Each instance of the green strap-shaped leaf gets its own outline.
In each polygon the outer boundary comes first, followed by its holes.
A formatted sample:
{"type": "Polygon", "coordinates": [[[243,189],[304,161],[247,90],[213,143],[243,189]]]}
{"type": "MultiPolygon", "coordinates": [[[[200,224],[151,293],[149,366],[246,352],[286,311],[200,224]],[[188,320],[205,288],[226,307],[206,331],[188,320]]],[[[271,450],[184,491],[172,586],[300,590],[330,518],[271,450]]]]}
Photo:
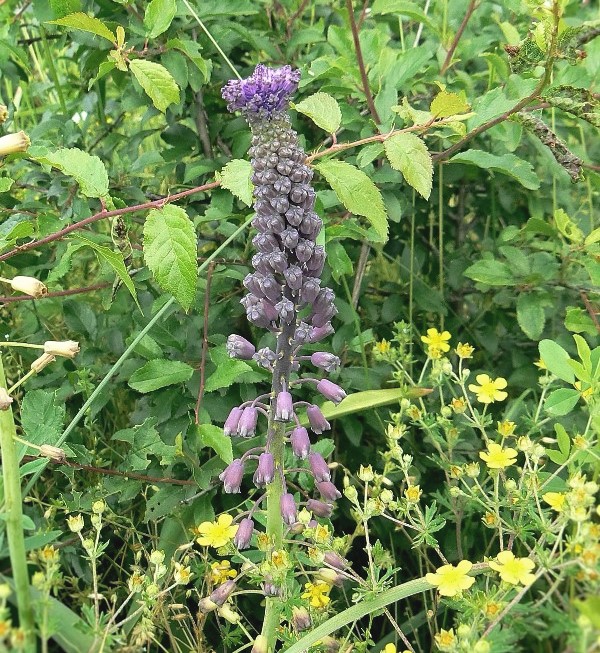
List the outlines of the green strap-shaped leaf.
{"type": "Polygon", "coordinates": [[[160,287],[171,293],[187,311],[194,301],[198,276],[196,236],[194,226],[183,208],[168,204],[161,209],[152,210],[148,215],[144,225],[144,258],[160,287]]]}
{"type": "Polygon", "coordinates": [[[342,203],[351,212],[366,217],[370,222],[383,242],[387,241],[388,235],[388,219],[382,196],[379,190],[368,176],[357,168],[346,162],[334,160],[328,160],[314,166],[326,179],[342,203]]]}
{"type": "Polygon", "coordinates": [[[130,62],[130,70],[158,110],[164,113],[169,104],[178,103],[180,98],[179,89],[174,79],[164,66],[153,62],[140,59],[136,59],[130,62]]]}

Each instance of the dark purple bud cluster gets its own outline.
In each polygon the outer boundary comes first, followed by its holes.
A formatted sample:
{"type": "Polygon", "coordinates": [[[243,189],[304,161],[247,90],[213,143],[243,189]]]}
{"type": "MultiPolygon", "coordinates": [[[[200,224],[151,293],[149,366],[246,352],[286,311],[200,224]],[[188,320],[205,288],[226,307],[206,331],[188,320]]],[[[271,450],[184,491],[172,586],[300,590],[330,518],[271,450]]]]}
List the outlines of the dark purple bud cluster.
{"type": "MultiPolygon", "coordinates": [[[[256,216],[252,223],[257,232],[252,241],[256,251],[252,259],[253,272],[245,277],[243,284],[248,292],[241,301],[250,322],[256,326],[269,329],[277,338],[276,352],[266,347],[257,351],[252,343],[238,335],[230,336],[226,345],[230,356],[243,360],[252,360],[274,374],[269,406],[255,400],[233,409],[225,422],[224,430],[227,435],[250,437],[255,435],[259,413],[270,415],[265,447],[254,448],[230,464],[220,477],[227,492],[239,492],[245,464],[250,460],[258,460],[253,479],[257,487],[263,487],[279,478],[283,484],[280,505],[281,520],[293,530],[297,524],[298,507],[294,496],[287,491],[282,460],[273,458],[273,441],[277,433],[285,433],[277,423],[291,425],[285,434],[296,457],[307,460],[322,500],[310,499],[307,505],[317,517],[329,517],[332,509],[331,503],[341,495],[332,483],[329,468],[321,455],[313,451],[307,429],[300,426],[296,411],[305,402],[294,402],[290,389],[294,384],[312,382],[323,397],[335,403],[342,401],[346,394],[342,388],[327,379],[300,379],[290,382],[290,376],[306,361],[325,373],[335,372],[340,363],[338,357],[326,352],[317,352],[305,357],[299,354],[301,346],[318,342],[334,332],[330,321],[336,313],[334,291],[321,285],[321,276],[325,260],[325,249],[316,242],[323,223],[314,210],[315,192],[310,184],[313,175],[287,113],[289,99],[296,90],[301,75],[288,65],[274,70],[259,64],[249,79],[229,81],[222,92],[230,111],[240,110],[250,125],[252,132],[251,161],[252,165],[256,216]]],[[[310,429],[317,435],[329,429],[330,425],[317,405],[309,404],[306,411],[310,429]]],[[[253,521],[249,517],[240,523],[235,543],[241,548],[247,546],[253,530],[253,521]]]]}

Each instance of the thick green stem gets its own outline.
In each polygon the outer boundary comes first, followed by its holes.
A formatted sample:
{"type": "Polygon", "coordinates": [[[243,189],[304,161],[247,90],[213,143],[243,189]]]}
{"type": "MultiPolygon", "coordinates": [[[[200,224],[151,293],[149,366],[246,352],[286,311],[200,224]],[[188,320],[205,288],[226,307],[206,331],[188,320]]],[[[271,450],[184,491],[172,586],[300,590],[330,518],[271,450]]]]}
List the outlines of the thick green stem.
{"type": "MultiPolygon", "coordinates": [[[[16,430],[12,411],[10,407],[6,410],[0,410],[0,442],[3,473],[6,529],[12,572],[17,599],[20,626],[24,631],[26,640],[25,651],[35,651],[35,634],[34,619],[30,596],[29,580],[23,530],[22,500],[18,457],[14,439],[16,435],[16,430]]],[[[1,356],[0,359],[0,387],[7,387],[1,356]]]]}

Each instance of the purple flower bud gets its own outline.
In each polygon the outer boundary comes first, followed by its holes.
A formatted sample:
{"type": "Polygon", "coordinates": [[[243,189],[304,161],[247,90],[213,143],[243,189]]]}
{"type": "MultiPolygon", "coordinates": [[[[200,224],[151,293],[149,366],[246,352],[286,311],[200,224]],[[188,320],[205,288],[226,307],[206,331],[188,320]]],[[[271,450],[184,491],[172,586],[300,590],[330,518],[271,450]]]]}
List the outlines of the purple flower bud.
{"type": "Polygon", "coordinates": [[[280,196],[276,196],[270,199],[270,204],[278,213],[283,214],[289,209],[290,203],[288,199],[280,196]]]}
{"type": "Polygon", "coordinates": [[[241,298],[240,302],[247,310],[253,307],[258,307],[260,300],[260,298],[252,293],[250,293],[241,298]]]}
{"type": "Polygon", "coordinates": [[[269,261],[270,253],[269,255],[262,253],[258,253],[252,256],[251,261],[253,268],[262,274],[269,274],[272,270],[269,261]]]}
{"type": "Polygon", "coordinates": [[[316,352],[311,355],[311,363],[317,367],[324,370],[328,372],[332,372],[336,370],[340,365],[340,359],[336,356],[332,354],[325,352],[316,352]]]}
{"type": "Polygon", "coordinates": [[[225,493],[229,494],[234,493],[239,493],[244,473],[244,466],[241,459],[236,459],[231,463],[225,469],[219,476],[219,478],[223,483],[225,493]]]}
{"type": "Polygon", "coordinates": [[[341,497],[341,494],[332,482],[328,481],[317,482],[316,484],[319,492],[325,501],[332,502],[341,497]]]}
{"type": "Polygon", "coordinates": [[[231,579],[226,581],[217,587],[209,596],[210,600],[217,604],[219,606],[223,605],[235,589],[236,585],[236,581],[231,579]]]}
{"type": "Polygon", "coordinates": [[[304,281],[302,286],[301,295],[301,302],[308,304],[312,304],[315,300],[320,290],[320,283],[319,279],[312,277],[307,277],[304,281]]]}
{"type": "Polygon", "coordinates": [[[304,239],[300,239],[295,251],[296,256],[299,262],[304,262],[308,261],[311,257],[313,253],[315,246],[314,242],[310,240],[304,239]]]}
{"type": "Polygon", "coordinates": [[[326,379],[322,379],[316,386],[317,391],[321,393],[325,398],[336,404],[340,403],[347,395],[345,391],[339,386],[326,379]]]}
{"type": "Polygon", "coordinates": [[[314,302],[314,307],[315,311],[321,311],[331,306],[335,299],[335,294],[331,289],[326,287],[321,289],[317,297],[314,302]]]}
{"type": "Polygon", "coordinates": [[[318,517],[327,518],[331,516],[333,508],[333,506],[327,503],[322,502],[315,499],[309,499],[306,504],[306,508],[318,517]]]}
{"type": "Polygon", "coordinates": [[[294,414],[293,407],[293,400],[291,394],[285,390],[277,394],[276,400],[275,419],[276,421],[287,422],[292,420],[294,414]]]}
{"type": "Polygon", "coordinates": [[[238,335],[233,334],[228,337],[226,347],[229,357],[244,360],[251,360],[256,350],[254,345],[246,339],[238,335]]]}
{"type": "Polygon", "coordinates": [[[243,281],[244,287],[248,290],[255,296],[262,296],[262,292],[260,284],[260,280],[262,279],[262,275],[256,271],[255,273],[246,275],[243,281]]]}
{"type": "Polygon", "coordinates": [[[260,304],[262,312],[269,321],[274,321],[278,318],[278,313],[276,309],[273,304],[266,300],[262,300],[260,304]]]}
{"type": "Polygon", "coordinates": [[[304,165],[300,165],[295,167],[293,171],[290,173],[289,177],[292,182],[299,183],[305,183],[310,181],[313,175],[312,171],[308,166],[304,165]]]}
{"type": "Polygon", "coordinates": [[[286,248],[291,250],[295,249],[299,241],[299,234],[297,230],[292,228],[288,228],[280,234],[282,243],[286,248]]]}
{"type": "Polygon", "coordinates": [[[318,482],[323,481],[329,481],[331,477],[330,471],[324,458],[318,452],[314,452],[309,454],[308,458],[311,469],[316,481],[318,482]]]}
{"type": "Polygon", "coordinates": [[[293,606],[292,609],[292,617],[291,622],[294,629],[298,632],[306,630],[311,627],[311,618],[309,613],[307,609],[303,607],[293,606]]]}
{"type": "Polygon", "coordinates": [[[320,276],[322,272],[324,266],[325,258],[325,251],[323,247],[317,246],[308,262],[306,263],[307,269],[315,274],[315,275],[320,276]]]}
{"type": "MultiPolygon", "coordinates": [[[[278,193],[285,194],[289,193],[292,187],[292,182],[287,177],[282,175],[273,185],[274,190],[278,193]]],[[[279,166],[282,162],[280,161],[277,168],[279,172],[283,172],[279,168],[279,166]]]]}
{"type": "Polygon", "coordinates": [[[291,323],[294,318],[295,314],[295,308],[293,302],[286,298],[284,298],[276,304],[275,308],[277,311],[280,318],[287,324],[291,323]]]}
{"type": "Polygon", "coordinates": [[[293,226],[299,226],[303,220],[304,216],[304,211],[300,208],[296,206],[291,206],[285,214],[285,217],[288,223],[293,226]]]}
{"type": "Polygon", "coordinates": [[[244,409],[239,421],[237,433],[242,437],[252,437],[255,433],[258,416],[258,410],[250,406],[244,409]]]}
{"type": "Polygon", "coordinates": [[[331,428],[329,422],[325,418],[318,406],[312,404],[307,407],[307,416],[309,420],[310,425],[313,432],[317,434],[321,434],[322,432],[331,428]]]}
{"type": "Polygon", "coordinates": [[[273,275],[265,275],[260,282],[260,287],[261,291],[267,299],[271,302],[276,303],[280,300],[282,292],[281,285],[282,284],[278,283],[273,275]]]}
{"type": "Polygon", "coordinates": [[[280,510],[282,518],[285,524],[290,525],[294,524],[297,520],[297,510],[295,501],[293,495],[289,493],[285,493],[281,496],[280,505],[280,510]]]}
{"type": "Polygon", "coordinates": [[[265,220],[266,230],[275,234],[279,234],[283,232],[286,227],[285,222],[279,215],[273,215],[266,218],[266,222],[265,220]]]}
{"type": "Polygon", "coordinates": [[[244,518],[239,524],[238,529],[234,537],[233,541],[238,550],[242,550],[248,548],[254,529],[254,524],[253,520],[249,518],[244,518]]]}
{"type": "Polygon", "coordinates": [[[289,195],[291,202],[299,205],[303,203],[307,199],[308,193],[307,189],[304,185],[298,184],[292,189],[289,195]]]}
{"type": "Polygon", "coordinates": [[[303,279],[302,271],[297,265],[292,265],[283,272],[286,282],[288,286],[291,290],[298,290],[302,287],[302,283],[303,279]]]}
{"type": "Polygon", "coordinates": [[[343,575],[336,571],[332,569],[325,567],[321,567],[317,572],[315,576],[320,580],[330,585],[334,585],[338,587],[342,586],[345,579],[343,575]]]}
{"type": "Polygon", "coordinates": [[[255,247],[259,252],[268,253],[279,250],[279,244],[277,240],[273,235],[264,233],[260,233],[253,238],[252,242],[255,247]]]}
{"type": "Polygon", "coordinates": [[[237,432],[238,426],[241,416],[243,413],[243,409],[239,407],[234,407],[230,412],[225,422],[223,429],[225,435],[229,436],[237,432]]]}
{"type": "Polygon", "coordinates": [[[309,340],[310,343],[315,343],[331,335],[335,332],[332,325],[329,322],[320,327],[312,327],[311,330],[309,340]]]}
{"type": "Polygon", "coordinates": [[[262,348],[253,356],[253,360],[261,367],[268,370],[272,370],[274,363],[276,359],[276,354],[269,348],[262,348]]]}
{"type": "Polygon", "coordinates": [[[334,551],[330,551],[324,554],[324,561],[329,565],[336,568],[341,570],[346,569],[350,564],[340,556],[334,551]]]}
{"type": "Polygon", "coordinates": [[[300,226],[300,231],[307,237],[313,241],[319,232],[322,226],[322,221],[315,212],[309,212],[304,218],[300,226]]]}
{"type": "Polygon", "coordinates": [[[326,325],[337,312],[337,309],[333,304],[329,306],[318,310],[314,310],[311,317],[311,324],[316,327],[322,327],[326,325]]]}
{"type": "Polygon", "coordinates": [[[304,460],[309,454],[311,445],[307,429],[299,425],[298,427],[294,428],[291,434],[290,439],[291,444],[294,455],[304,460]]]}
{"type": "Polygon", "coordinates": [[[278,597],[282,596],[282,589],[270,580],[266,580],[261,584],[264,595],[268,597],[278,597]]]}
{"type": "Polygon", "coordinates": [[[274,475],[274,460],[273,455],[269,452],[264,452],[259,457],[257,469],[253,477],[254,484],[258,487],[263,487],[267,484],[272,482],[274,475]]]}
{"type": "Polygon", "coordinates": [[[269,263],[273,270],[280,273],[284,271],[288,267],[288,263],[287,256],[283,252],[279,251],[269,253],[269,263]]]}
{"type": "Polygon", "coordinates": [[[296,343],[301,344],[307,342],[309,342],[313,327],[312,327],[305,322],[301,321],[297,327],[294,334],[294,339],[296,343]]]}
{"type": "Polygon", "coordinates": [[[257,326],[265,328],[269,328],[271,324],[271,320],[268,319],[260,306],[256,305],[251,307],[247,309],[246,314],[249,321],[257,326]]]}

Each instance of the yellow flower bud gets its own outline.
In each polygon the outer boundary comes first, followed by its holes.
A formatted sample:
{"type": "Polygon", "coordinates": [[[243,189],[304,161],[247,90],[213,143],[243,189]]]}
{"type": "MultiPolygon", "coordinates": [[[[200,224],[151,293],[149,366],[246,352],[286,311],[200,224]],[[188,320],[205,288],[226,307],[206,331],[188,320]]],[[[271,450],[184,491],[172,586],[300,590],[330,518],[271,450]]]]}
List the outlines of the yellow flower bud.
{"type": "Polygon", "coordinates": [[[40,281],[34,277],[24,276],[15,276],[10,282],[12,289],[23,293],[35,298],[39,298],[44,296],[48,293],[46,286],[40,281]]]}
{"type": "Polygon", "coordinates": [[[77,515],[71,516],[67,518],[68,527],[72,532],[77,533],[81,532],[84,527],[84,519],[83,515],[79,514],[77,515]]]}
{"type": "Polygon", "coordinates": [[[26,151],[30,144],[30,138],[22,131],[16,133],[10,134],[0,137],[0,157],[14,153],[26,151]]]}

